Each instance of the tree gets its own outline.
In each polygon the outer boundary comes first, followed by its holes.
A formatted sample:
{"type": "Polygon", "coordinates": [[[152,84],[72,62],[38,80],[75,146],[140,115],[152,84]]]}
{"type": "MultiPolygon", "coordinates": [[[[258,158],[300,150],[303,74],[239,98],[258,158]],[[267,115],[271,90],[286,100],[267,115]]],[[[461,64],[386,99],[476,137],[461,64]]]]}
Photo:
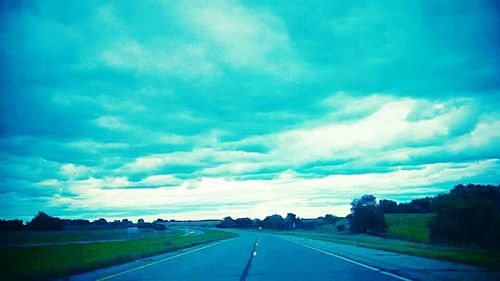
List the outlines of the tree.
{"type": "Polygon", "coordinates": [[[433,200],[432,207],[437,215],[429,222],[430,238],[431,242],[446,243],[450,243],[458,245],[475,245],[487,248],[500,248],[500,243],[497,238],[500,237],[500,186],[484,185],[457,185],[451,190],[449,194],[443,194],[438,196],[433,200]]]}
{"type": "Polygon", "coordinates": [[[304,229],[309,230],[316,228],[318,226],[317,219],[308,219],[298,218],[296,222],[296,228],[304,229]]]}
{"type": "Polygon", "coordinates": [[[54,217],[52,217],[43,212],[39,212],[27,225],[26,227],[28,230],[47,231],[55,231],[62,230],[63,228],[63,223],[61,219],[54,217]]]}
{"type": "Polygon", "coordinates": [[[377,204],[375,196],[371,195],[363,195],[362,197],[354,199],[351,204],[352,206],[351,211],[351,215],[349,218],[351,231],[357,233],[372,233],[377,234],[384,233],[386,226],[385,219],[383,213],[381,209],[377,204]]]}
{"type": "Polygon", "coordinates": [[[412,200],[411,203],[414,206],[416,214],[417,213],[430,213],[432,212],[431,207],[431,203],[432,205],[433,198],[429,197],[424,197],[426,198],[421,198],[412,200]]]}
{"type": "Polygon", "coordinates": [[[106,225],[109,223],[105,220],[107,219],[101,218],[97,219],[99,220],[94,220],[92,223],[92,224],[97,225],[106,225]]]}
{"type": "Polygon", "coordinates": [[[16,219],[12,220],[1,220],[0,218],[0,231],[21,231],[23,228],[23,221],[21,220],[16,219]]]}
{"type": "Polygon", "coordinates": [[[393,213],[397,213],[398,211],[398,204],[396,201],[385,199],[383,199],[379,201],[379,205],[383,213],[387,213],[388,214],[393,213]]]}
{"type": "Polygon", "coordinates": [[[132,221],[131,221],[127,219],[123,219],[121,222],[121,224],[128,227],[128,226],[132,226],[133,225],[132,221]]]}
{"type": "Polygon", "coordinates": [[[253,220],[253,225],[255,225],[257,227],[262,227],[263,225],[263,223],[261,219],[256,218],[256,219],[253,220]]]}
{"type": "Polygon", "coordinates": [[[379,205],[382,209],[383,213],[389,214],[392,213],[432,213],[431,205],[433,198],[431,197],[426,197],[424,198],[414,199],[410,202],[404,203],[399,204],[393,200],[383,199],[379,201],[379,205]]]}
{"type": "Polygon", "coordinates": [[[276,215],[268,216],[263,220],[263,228],[269,229],[282,230],[284,227],[284,220],[282,216],[280,215],[274,214],[276,215]]]}
{"type": "Polygon", "coordinates": [[[235,221],[229,216],[228,216],[224,218],[223,221],[216,225],[216,227],[221,228],[228,228],[235,227],[235,221]]]}
{"type": "Polygon", "coordinates": [[[331,214],[326,214],[324,218],[324,222],[327,224],[335,224],[336,222],[339,218],[331,214]]]}
{"type": "Polygon", "coordinates": [[[288,213],[286,217],[283,222],[284,228],[288,230],[292,230],[296,228],[296,219],[297,219],[296,215],[292,213],[288,213]]]}
{"type": "Polygon", "coordinates": [[[235,227],[244,228],[248,228],[253,226],[253,221],[251,219],[247,217],[248,218],[237,218],[235,221],[235,227]]]}

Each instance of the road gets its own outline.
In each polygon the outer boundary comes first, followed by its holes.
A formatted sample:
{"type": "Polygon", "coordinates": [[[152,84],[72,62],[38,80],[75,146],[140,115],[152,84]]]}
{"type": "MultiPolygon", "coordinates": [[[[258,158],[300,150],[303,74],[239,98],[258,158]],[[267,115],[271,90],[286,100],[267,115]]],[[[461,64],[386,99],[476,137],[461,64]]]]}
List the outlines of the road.
{"type": "MultiPolygon", "coordinates": [[[[220,280],[347,280],[351,281],[360,280],[380,281],[385,280],[463,280],[500,280],[494,278],[500,276],[487,273],[479,272],[483,275],[468,275],[465,271],[449,275],[443,274],[442,269],[437,275],[431,272],[414,274],[392,268],[386,270],[382,267],[375,267],[364,262],[360,262],[335,252],[333,243],[315,241],[310,243],[301,239],[250,232],[239,232],[240,237],[183,250],[109,268],[73,276],[69,280],[220,280]]],[[[408,256],[401,255],[397,259],[404,264],[405,257],[412,258],[408,256]]],[[[473,270],[470,274],[478,274],[473,270]]],[[[433,261],[438,264],[441,262],[433,261]]]]}
{"type": "Polygon", "coordinates": [[[185,233],[180,236],[188,236],[193,235],[195,236],[202,235],[205,233],[199,229],[190,228],[182,227],[175,227],[173,226],[169,228],[173,230],[177,230],[182,232],[185,233]]]}

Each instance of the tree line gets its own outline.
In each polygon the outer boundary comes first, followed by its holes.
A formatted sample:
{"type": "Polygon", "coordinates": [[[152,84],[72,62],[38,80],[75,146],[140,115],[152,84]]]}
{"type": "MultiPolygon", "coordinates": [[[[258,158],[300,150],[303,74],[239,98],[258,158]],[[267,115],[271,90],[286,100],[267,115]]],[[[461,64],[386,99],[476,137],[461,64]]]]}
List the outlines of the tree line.
{"type": "MultiPolygon", "coordinates": [[[[406,203],[398,203],[392,200],[385,199],[377,200],[375,196],[367,194],[353,200],[351,204],[351,212],[347,217],[349,224],[349,231],[353,233],[366,233],[374,235],[384,235],[387,228],[384,214],[409,213],[431,213],[435,214],[430,221],[428,226],[430,233],[430,243],[475,246],[486,248],[500,249],[500,185],[496,185],[457,184],[450,192],[432,197],[418,198],[406,203]]],[[[335,224],[340,218],[330,214],[316,219],[306,219],[298,218],[294,213],[288,213],[285,218],[277,214],[268,216],[264,220],[245,218],[234,219],[227,217],[216,227],[227,228],[238,228],[259,227],[276,230],[311,229],[327,224],[335,224]]],[[[344,225],[338,225],[336,230],[343,230],[344,225]]]]}
{"type": "MultiPolygon", "coordinates": [[[[377,200],[375,196],[367,194],[353,200],[351,204],[351,212],[347,217],[349,224],[349,231],[355,233],[365,233],[377,235],[383,235],[387,227],[384,214],[403,213],[435,213],[428,226],[430,233],[430,242],[458,245],[471,245],[485,248],[500,249],[500,185],[492,185],[458,184],[447,193],[431,197],[415,199],[407,203],[398,203],[392,200],[385,199],[377,200]]],[[[57,230],[98,227],[103,228],[124,228],[133,226],[142,228],[165,229],[166,225],[159,223],[147,223],[140,219],[136,224],[126,219],[109,222],[102,218],[91,222],[87,220],[71,220],[52,217],[40,211],[32,220],[25,225],[21,220],[0,220],[0,230],[5,231],[38,230],[57,230]]],[[[253,227],[276,230],[312,229],[325,225],[335,225],[340,218],[330,214],[313,219],[301,218],[292,213],[288,213],[285,218],[277,214],[268,216],[263,219],[237,218],[226,217],[216,226],[220,228],[248,228],[253,227]]],[[[338,231],[344,231],[345,225],[336,225],[338,231]]],[[[157,222],[164,222],[160,218],[157,222]]]]}
{"type": "Polygon", "coordinates": [[[102,218],[92,221],[81,219],[62,219],[55,217],[53,217],[43,212],[39,212],[33,219],[24,225],[22,220],[0,220],[0,231],[58,231],[76,229],[84,229],[88,230],[93,229],[118,229],[131,227],[146,228],[158,230],[165,230],[167,227],[163,224],[153,222],[153,223],[146,222],[142,219],[140,219],[135,223],[127,219],[120,220],[116,220],[109,222],[106,219],[102,218]]]}
{"type": "Polygon", "coordinates": [[[271,215],[266,217],[262,220],[260,219],[240,218],[234,219],[229,216],[225,217],[216,227],[221,228],[249,228],[256,227],[265,229],[276,230],[310,229],[318,227],[322,225],[332,224],[341,219],[331,214],[327,214],[323,217],[319,217],[314,219],[307,219],[298,217],[292,213],[288,213],[285,218],[278,214],[271,215]]]}
{"type": "Polygon", "coordinates": [[[351,204],[351,213],[348,217],[351,232],[362,233],[383,234],[387,227],[384,214],[389,213],[400,213],[404,210],[411,210],[406,213],[435,213],[428,225],[431,243],[473,246],[490,249],[500,249],[500,185],[496,186],[492,185],[459,184],[445,194],[413,200],[409,203],[398,204],[390,200],[381,200],[377,203],[376,198],[372,195],[365,195],[354,200],[351,204]]]}

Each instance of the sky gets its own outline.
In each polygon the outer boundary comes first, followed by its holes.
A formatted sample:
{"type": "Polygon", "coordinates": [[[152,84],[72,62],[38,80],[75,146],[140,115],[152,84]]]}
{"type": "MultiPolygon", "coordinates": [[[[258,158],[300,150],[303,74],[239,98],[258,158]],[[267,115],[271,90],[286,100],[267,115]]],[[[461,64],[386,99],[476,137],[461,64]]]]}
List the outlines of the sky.
{"type": "Polygon", "coordinates": [[[269,214],[293,212],[301,217],[315,217],[330,213],[341,216],[348,214],[351,200],[364,194],[403,202],[448,191],[457,183],[500,184],[500,5],[494,1],[256,1],[0,1],[0,218],[29,220],[39,211],[65,218],[106,218],[187,219],[220,218],[224,216],[262,218],[269,214]]]}

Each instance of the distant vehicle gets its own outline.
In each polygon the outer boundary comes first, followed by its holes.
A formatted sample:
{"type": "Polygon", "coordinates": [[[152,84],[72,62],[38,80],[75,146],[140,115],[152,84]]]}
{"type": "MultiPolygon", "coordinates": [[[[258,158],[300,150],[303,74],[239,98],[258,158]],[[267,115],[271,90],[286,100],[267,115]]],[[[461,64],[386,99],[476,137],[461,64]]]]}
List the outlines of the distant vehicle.
{"type": "Polygon", "coordinates": [[[195,234],[195,231],[190,231],[190,234],[195,234]]]}
{"type": "Polygon", "coordinates": [[[257,228],[260,230],[262,230],[262,227],[257,228]]]}

